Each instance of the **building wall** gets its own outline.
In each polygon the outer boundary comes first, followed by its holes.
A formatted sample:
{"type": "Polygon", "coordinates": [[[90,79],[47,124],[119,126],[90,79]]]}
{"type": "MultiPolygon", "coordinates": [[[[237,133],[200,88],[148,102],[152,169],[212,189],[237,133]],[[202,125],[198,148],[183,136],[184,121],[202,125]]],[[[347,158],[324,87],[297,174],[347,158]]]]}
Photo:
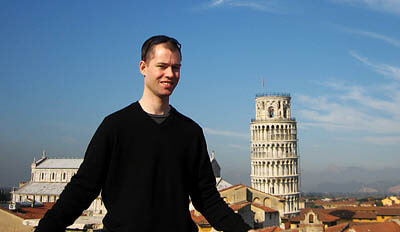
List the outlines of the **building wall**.
{"type": "Polygon", "coordinates": [[[76,174],[77,170],[78,169],[61,169],[63,168],[57,169],[51,169],[33,168],[31,174],[31,182],[39,183],[43,182],[48,183],[54,182],[55,183],[67,183],[71,181],[72,176],[76,174]]]}
{"type": "Polygon", "coordinates": [[[353,222],[378,222],[378,220],[376,219],[352,219],[353,222]]]}
{"type": "Polygon", "coordinates": [[[213,231],[213,228],[211,227],[201,227],[198,225],[197,224],[198,230],[200,232],[209,232],[213,231]]]}
{"type": "Polygon", "coordinates": [[[304,220],[300,221],[299,230],[299,232],[323,232],[325,227],[326,229],[327,227],[327,226],[323,224],[323,222],[319,220],[317,214],[312,211],[306,212],[304,220]]]}
{"type": "Polygon", "coordinates": [[[380,222],[385,222],[393,218],[395,216],[386,216],[378,215],[377,217],[377,221],[380,222]]]}
{"type": "Polygon", "coordinates": [[[237,211],[237,213],[241,216],[245,223],[246,223],[252,228],[254,228],[254,212],[252,212],[250,203],[237,211]]]}
{"type": "Polygon", "coordinates": [[[0,209],[0,231],[3,232],[31,232],[33,229],[34,228],[30,226],[26,226],[22,224],[23,219],[12,214],[2,209],[0,209]]]}
{"type": "Polygon", "coordinates": [[[283,207],[284,203],[281,198],[253,189],[241,185],[224,190],[220,191],[221,196],[226,202],[234,204],[235,203],[242,202],[246,201],[256,203],[273,209],[278,211],[283,216],[283,207]]]}
{"type": "Polygon", "coordinates": [[[261,227],[272,226],[280,226],[281,221],[280,215],[283,215],[283,211],[284,201],[280,198],[248,187],[243,185],[239,185],[220,191],[221,197],[228,203],[233,204],[243,202],[250,202],[276,210],[277,212],[272,213],[268,213],[261,209],[255,206],[251,205],[251,211],[253,212],[252,219],[255,225],[266,225],[261,227]]]}
{"type": "Polygon", "coordinates": [[[385,206],[392,206],[394,204],[400,204],[400,199],[398,197],[394,196],[390,196],[390,197],[385,198],[381,200],[382,204],[385,206]]]}

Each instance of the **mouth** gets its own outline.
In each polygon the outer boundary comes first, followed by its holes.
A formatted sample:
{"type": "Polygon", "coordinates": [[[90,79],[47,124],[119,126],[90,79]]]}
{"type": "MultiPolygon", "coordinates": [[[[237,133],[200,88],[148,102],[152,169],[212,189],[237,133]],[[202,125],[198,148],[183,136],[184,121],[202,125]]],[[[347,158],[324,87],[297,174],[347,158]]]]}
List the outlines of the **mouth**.
{"type": "Polygon", "coordinates": [[[169,88],[173,86],[173,82],[169,81],[161,81],[161,83],[160,81],[161,85],[167,88],[169,88]]]}

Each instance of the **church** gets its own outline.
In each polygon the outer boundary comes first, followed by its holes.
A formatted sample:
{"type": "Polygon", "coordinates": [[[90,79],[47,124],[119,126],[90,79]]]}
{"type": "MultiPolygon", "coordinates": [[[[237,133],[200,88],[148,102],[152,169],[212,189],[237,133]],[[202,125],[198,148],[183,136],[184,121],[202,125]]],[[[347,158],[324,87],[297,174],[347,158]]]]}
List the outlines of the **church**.
{"type": "MultiPolygon", "coordinates": [[[[42,156],[38,161],[34,160],[31,166],[31,177],[29,182],[20,185],[19,189],[12,192],[12,205],[10,208],[18,209],[18,205],[24,202],[33,202],[31,204],[49,202],[56,202],[64,188],[68,184],[72,177],[77,171],[83,160],[82,158],[51,158],[47,157],[45,152],[43,152],[42,156]]],[[[106,213],[106,210],[100,196],[100,194],[83,214],[89,215],[102,215],[106,213]]]]}
{"type": "MultiPolygon", "coordinates": [[[[42,156],[38,161],[34,160],[31,165],[31,176],[30,181],[19,185],[19,189],[12,192],[12,198],[11,209],[17,209],[19,204],[21,204],[29,202],[33,204],[38,204],[46,202],[56,202],[64,188],[75,174],[83,161],[82,158],[48,158],[43,150],[42,156]]],[[[220,166],[215,158],[215,153],[214,150],[211,154],[210,160],[216,180],[216,186],[218,190],[224,189],[233,186],[221,177],[221,170],[220,166]]],[[[107,211],[103,203],[100,194],[83,214],[88,215],[105,215],[107,211]]]]}

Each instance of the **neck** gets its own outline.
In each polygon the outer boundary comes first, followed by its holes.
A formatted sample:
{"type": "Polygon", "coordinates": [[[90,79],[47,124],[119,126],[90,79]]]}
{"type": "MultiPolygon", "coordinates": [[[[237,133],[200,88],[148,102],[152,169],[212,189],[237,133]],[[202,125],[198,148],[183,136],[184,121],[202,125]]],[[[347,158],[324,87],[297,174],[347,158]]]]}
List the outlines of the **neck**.
{"type": "Polygon", "coordinates": [[[159,115],[167,114],[168,113],[170,109],[169,102],[169,96],[166,97],[150,96],[144,93],[142,97],[139,101],[139,103],[143,110],[147,113],[159,115]]]}

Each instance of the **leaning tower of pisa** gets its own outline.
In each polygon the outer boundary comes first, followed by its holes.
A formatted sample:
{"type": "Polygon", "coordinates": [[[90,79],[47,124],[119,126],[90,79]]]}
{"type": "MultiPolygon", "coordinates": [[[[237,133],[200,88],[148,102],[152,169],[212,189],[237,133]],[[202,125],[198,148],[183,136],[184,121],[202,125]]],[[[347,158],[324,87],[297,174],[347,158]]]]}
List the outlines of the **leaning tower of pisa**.
{"type": "Polygon", "coordinates": [[[291,98],[289,94],[264,94],[256,96],[256,118],[251,120],[250,131],[251,129],[251,184],[253,188],[285,199],[284,208],[284,212],[285,216],[293,216],[299,214],[299,199],[300,195],[299,190],[299,157],[297,153],[297,130],[295,118],[291,118],[291,107],[290,102],[291,98]]]}

